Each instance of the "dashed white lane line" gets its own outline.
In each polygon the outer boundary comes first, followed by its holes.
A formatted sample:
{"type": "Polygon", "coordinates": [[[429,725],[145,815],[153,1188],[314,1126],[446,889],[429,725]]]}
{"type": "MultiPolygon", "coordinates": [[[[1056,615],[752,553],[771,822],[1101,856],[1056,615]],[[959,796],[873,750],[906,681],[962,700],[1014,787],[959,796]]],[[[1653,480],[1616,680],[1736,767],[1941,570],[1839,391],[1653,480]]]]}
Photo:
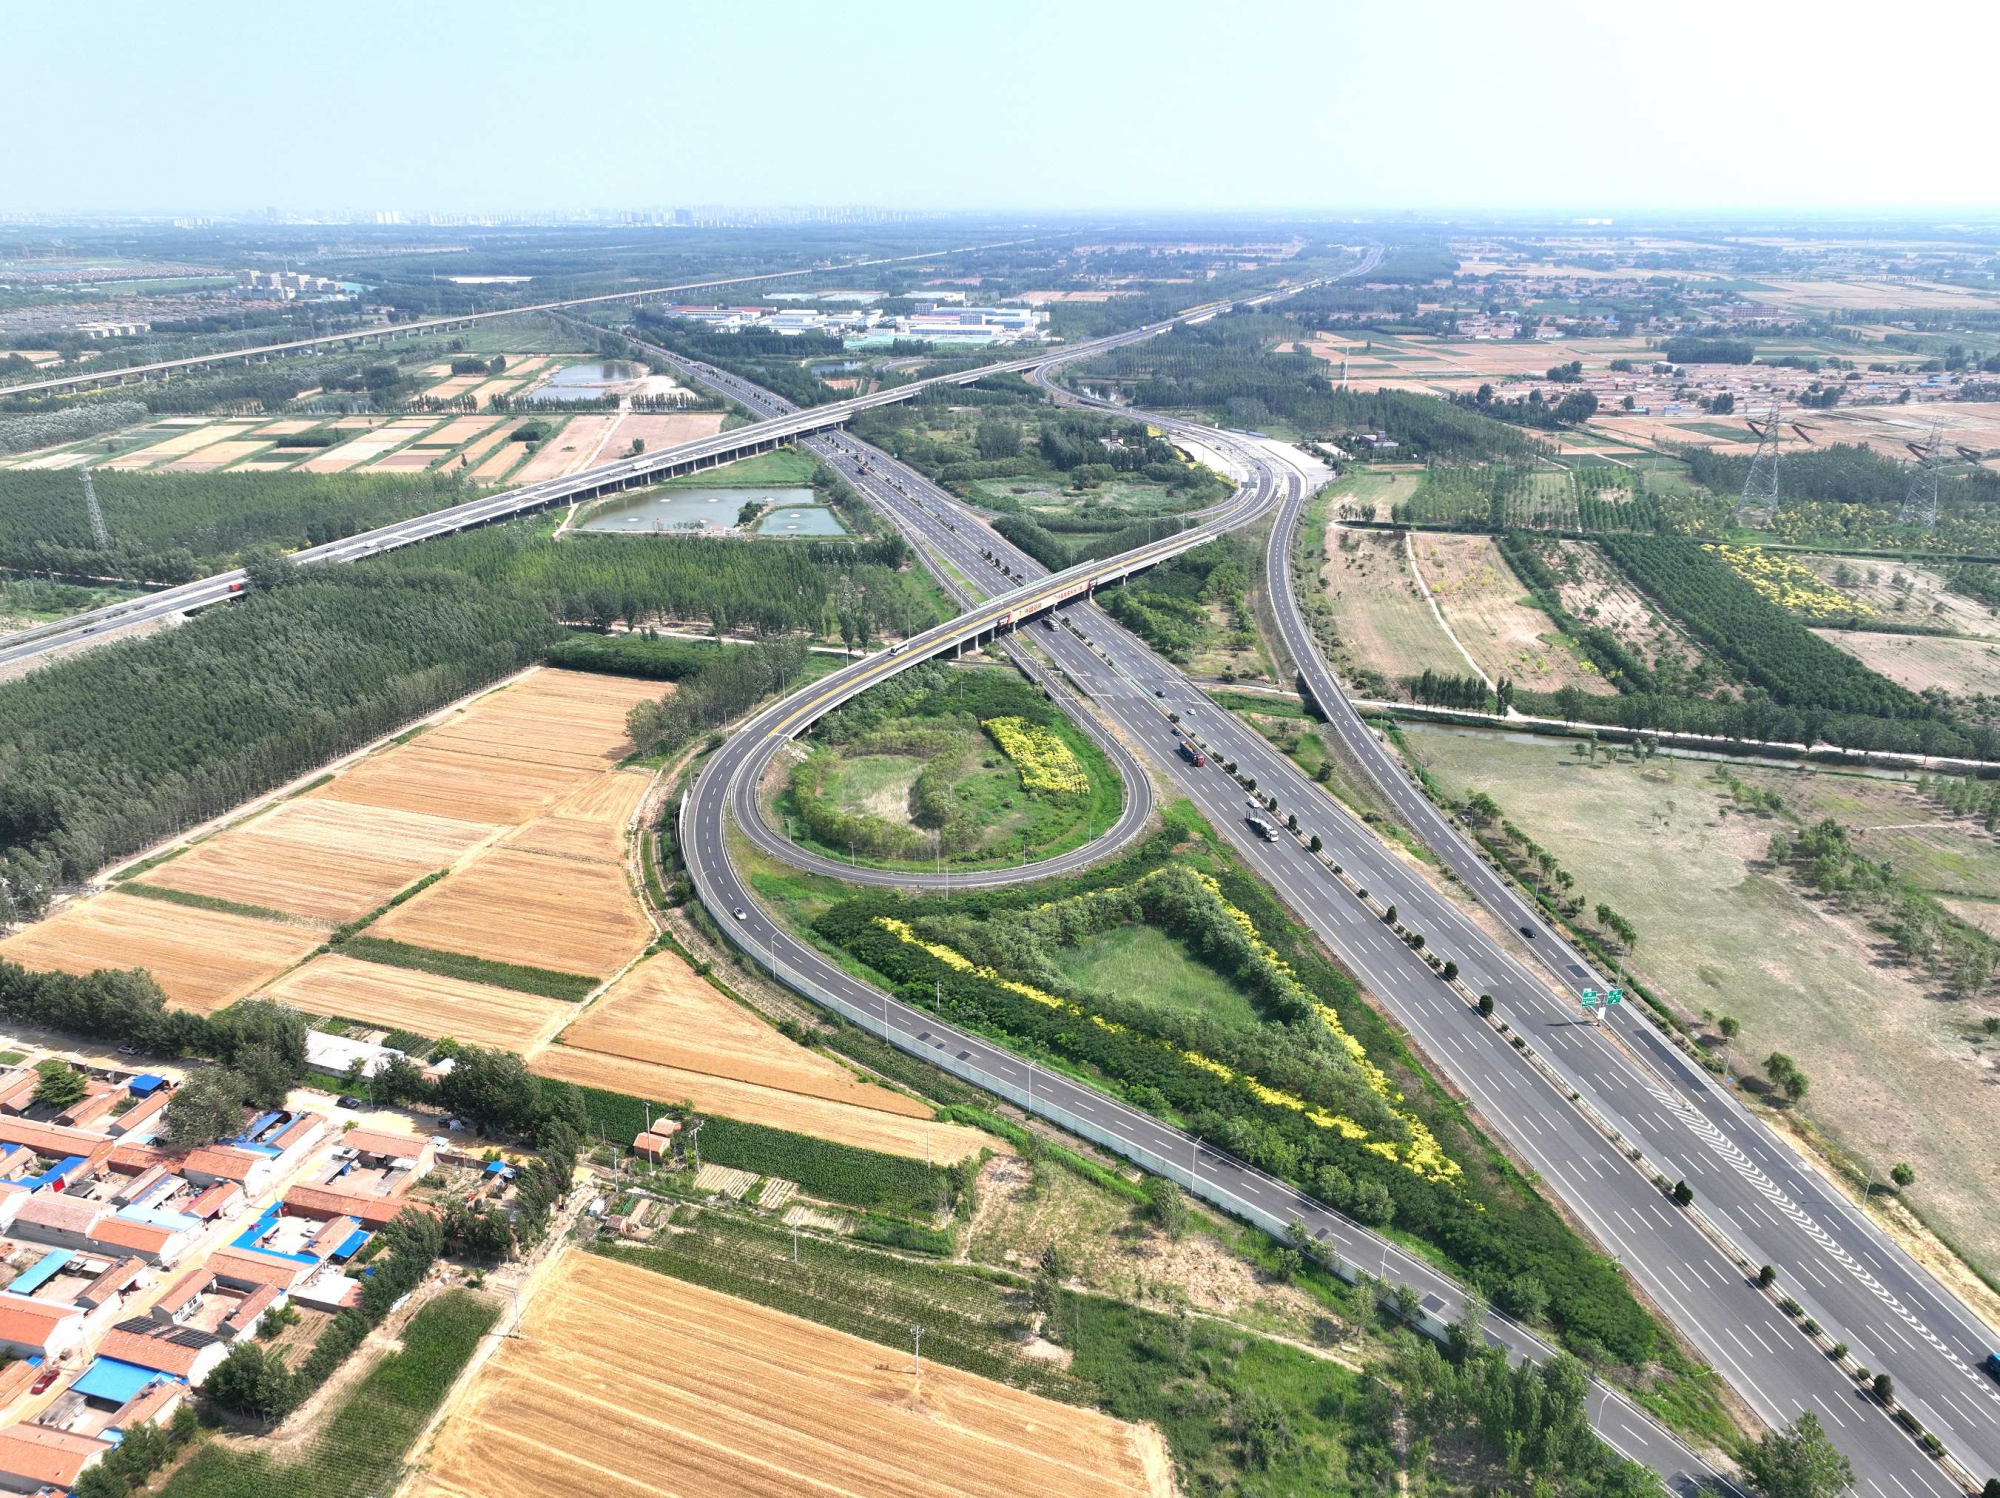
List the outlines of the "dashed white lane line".
{"type": "Polygon", "coordinates": [[[1833,1419],[1836,1423],[1844,1427],[1848,1423],[1835,1407],[1828,1403],[1815,1392],[1812,1397],[1833,1419]]]}

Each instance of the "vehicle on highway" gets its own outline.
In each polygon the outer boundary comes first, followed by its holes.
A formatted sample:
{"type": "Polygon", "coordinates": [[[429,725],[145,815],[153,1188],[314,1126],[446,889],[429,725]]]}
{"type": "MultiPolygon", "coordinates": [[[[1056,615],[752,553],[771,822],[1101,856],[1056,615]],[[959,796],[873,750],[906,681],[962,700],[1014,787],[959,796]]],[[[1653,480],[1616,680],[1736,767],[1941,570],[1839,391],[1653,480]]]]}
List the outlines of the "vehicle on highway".
{"type": "Polygon", "coordinates": [[[1526,938],[1532,939],[1537,935],[1537,931],[1532,925],[1522,924],[1518,928],[1521,935],[1526,938]]]}
{"type": "Polygon", "coordinates": [[[1205,754],[1184,739],[1178,742],[1177,748],[1182,758],[1198,768],[1205,767],[1207,762],[1205,754]]]}
{"type": "Polygon", "coordinates": [[[1256,815],[1247,815],[1244,820],[1251,830],[1267,842],[1275,842],[1277,838],[1276,830],[1273,825],[1263,818],[1256,815]]]}
{"type": "Polygon", "coordinates": [[[734,918],[740,922],[747,921],[748,917],[748,911],[743,907],[739,906],[734,908],[733,913],[734,918]]]}
{"type": "Polygon", "coordinates": [[[2000,1351],[1987,1354],[1981,1365],[1982,1369],[1996,1379],[2000,1381],[2000,1351]]]}
{"type": "Polygon", "coordinates": [[[227,590],[230,593],[242,593],[245,589],[245,583],[242,581],[237,581],[229,584],[227,590]]]}
{"type": "Polygon", "coordinates": [[[1163,699],[1165,696],[1164,688],[1154,688],[1154,697],[1163,699]]]}

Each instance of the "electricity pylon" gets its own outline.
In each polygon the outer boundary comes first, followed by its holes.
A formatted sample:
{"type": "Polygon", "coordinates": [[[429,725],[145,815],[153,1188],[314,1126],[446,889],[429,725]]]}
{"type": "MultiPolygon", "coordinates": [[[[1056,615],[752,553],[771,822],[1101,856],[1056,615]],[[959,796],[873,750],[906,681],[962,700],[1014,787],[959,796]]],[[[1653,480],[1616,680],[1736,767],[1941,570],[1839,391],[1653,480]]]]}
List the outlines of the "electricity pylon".
{"type": "Polygon", "coordinates": [[[1759,445],[1746,478],[1735,516],[1736,526],[1762,528],[1775,519],[1779,498],[1779,444],[1783,437],[1779,405],[1773,404],[1761,427],[1753,419],[1745,422],[1759,437],[1759,445]]]}
{"type": "Polygon", "coordinates": [[[108,532],[94,488],[91,471],[86,467],[79,470],[81,476],[88,517],[96,549],[102,551],[110,549],[110,542],[108,532]]]}
{"type": "Polygon", "coordinates": [[[1899,518],[1899,525],[1918,524],[1926,534],[1934,529],[1937,517],[1939,473],[1942,466],[1943,422],[1934,423],[1924,444],[1905,443],[1918,462],[1911,472],[1899,518]]]}

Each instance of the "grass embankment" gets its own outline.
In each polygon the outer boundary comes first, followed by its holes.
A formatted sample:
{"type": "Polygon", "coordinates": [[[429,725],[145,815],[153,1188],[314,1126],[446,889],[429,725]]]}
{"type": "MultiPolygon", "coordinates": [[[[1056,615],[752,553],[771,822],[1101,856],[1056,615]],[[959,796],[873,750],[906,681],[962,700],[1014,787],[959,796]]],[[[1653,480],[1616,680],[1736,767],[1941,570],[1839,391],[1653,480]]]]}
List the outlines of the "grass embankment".
{"type": "Polygon", "coordinates": [[[336,949],[343,955],[364,961],[425,972],[573,1002],[582,1001],[599,984],[596,978],[523,965],[507,963],[374,937],[356,936],[341,942],[336,949]]]}
{"type": "Polygon", "coordinates": [[[162,1488],[162,1498],[266,1498],[279,1493],[291,1498],[371,1498],[397,1488],[412,1444],[434,1413],[500,1312],[497,1304],[464,1291],[451,1291],[423,1306],[403,1329],[398,1350],[389,1354],[348,1394],[300,1456],[280,1457],[213,1441],[195,1454],[162,1488]]]}

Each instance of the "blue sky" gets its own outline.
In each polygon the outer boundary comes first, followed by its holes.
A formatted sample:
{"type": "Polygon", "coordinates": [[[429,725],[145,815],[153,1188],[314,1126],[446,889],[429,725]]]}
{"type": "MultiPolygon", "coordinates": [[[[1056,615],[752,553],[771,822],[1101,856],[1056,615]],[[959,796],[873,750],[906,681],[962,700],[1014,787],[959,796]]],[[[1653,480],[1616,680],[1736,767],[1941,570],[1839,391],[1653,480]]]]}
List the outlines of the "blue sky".
{"type": "Polygon", "coordinates": [[[707,203],[859,203],[948,210],[1727,210],[1807,209],[1843,215],[1903,207],[2000,209],[1991,59],[2000,51],[2000,4],[1881,5],[1539,0],[1534,3],[1013,0],[1008,3],[685,3],[350,0],[331,6],[101,0],[11,6],[6,19],[8,112],[21,142],[0,174],[0,211],[352,207],[447,211],[707,203]]]}

